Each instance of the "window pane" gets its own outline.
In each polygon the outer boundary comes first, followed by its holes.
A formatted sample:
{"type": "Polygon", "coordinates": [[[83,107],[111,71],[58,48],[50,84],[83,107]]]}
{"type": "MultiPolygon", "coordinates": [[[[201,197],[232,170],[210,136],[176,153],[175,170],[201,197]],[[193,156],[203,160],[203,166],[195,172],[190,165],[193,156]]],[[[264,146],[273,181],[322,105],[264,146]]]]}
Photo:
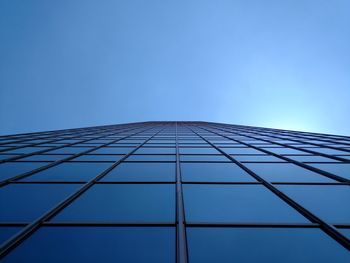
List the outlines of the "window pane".
{"type": "Polygon", "coordinates": [[[125,182],[134,181],[167,181],[167,182],[171,181],[175,181],[175,167],[176,169],[175,163],[122,163],[119,165],[100,180],[106,182],[114,182],[121,181],[125,182]]]}
{"type": "Polygon", "coordinates": [[[183,185],[185,205],[186,219],[191,222],[205,222],[258,223],[297,223],[308,222],[305,218],[278,197],[261,185],[183,185]]]}
{"type": "Polygon", "coordinates": [[[292,155],[290,156],[284,156],[290,159],[292,159],[301,162],[337,162],[337,161],[332,159],[321,156],[313,155],[292,155]]]}
{"type": "Polygon", "coordinates": [[[60,221],[89,222],[93,221],[110,222],[173,222],[175,218],[175,198],[174,185],[126,184],[109,184],[107,185],[95,185],[55,217],[52,221],[60,221]]]}
{"type": "Polygon", "coordinates": [[[9,163],[6,163],[0,164],[0,180],[5,180],[12,177],[31,171],[40,167],[43,166],[47,165],[49,163],[32,162],[34,163],[26,162],[13,162],[9,163]]]}
{"type": "Polygon", "coordinates": [[[350,179],[350,163],[343,163],[341,164],[335,163],[333,164],[311,164],[311,166],[313,166],[317,168],[334,174],[347,179],[350,179]]]}
{"type": "Polygon", "coordinates": [[[131,155],[125,160],[128,161],[174,161],[176,160],[176,156],[174,155],[131,155]]]}
{"type": "Polygon", "coordinates": [[[94,154],[126,154],[130,152],[130,151],[134,149],[133,147],[123,147],[125,148],[119,147],[105,147],[98,149],[89,153],[94,154]]]}
{"type": "Polygon", "coordinates": [[[181,163],[181,169],[182,181],[187,182],[193,181],[208,182],[255,182],[256,180],[237,165],[233,163],[181,163]]]}
{"type": "Polygon", "coordinates": [[[180,147],[179,150],[180,154],[219,154],[221,153],[214,148],[212,148],[206,147],[208,148],[203,147],[201,148],[197,148],[191,147],[193,148],[188,148],[180,147]]]}
{"type": "Polygon", "coordinates": [[[342,233],[344,235],[349,239],[350,239],[350,228],[338,228],[338,231],[342,233]]]}
{"type": "Polygon", "coordinates": [[[252,148],[221,148],[221,150],[222,150],[229,154],[262,154],[264,153],[260,151],[252,148]]]}
{"type": "Polygon", "coordinates": [[[67,185],[69,184],[11,184],[0,188],[0,222],[29,222],[40,216],[55,205],[62,201],[75,190],[80,186],[76,184],[67,185]]]}
{"type": "Polygon", "coordinates": [[[78,157],[71,160],[71,161],[75,162],[76,161],[99,161],[114,162],[118,161],[124,157],[124,155],[82,155],[78,157]]]}
{"type": "Polygon", "coordinates": [[[21,159],[21,161],[55,161],[64,159],[73,155],[33,155],[25,158],[21,159]]]}
{"type": "Polygon", "coordinates": [[[155,263],[160,262],[164,263],[175,262],[175,229],[168,227],[43,227],[36,232],[21,244],[13,251],[3,259],[3,262],[13,262],[20,263],[37,262],[35,263],[89,262],[93,263],[100,262],[150,262],[155,263]]]}
{"type": "Polygon", "coordinates": [[[304,155],[311,154],[303,151],[300,151],[295,149],[282,147],[276,147],[274,148],[262,148],[262,149],[278,154],[298,154],[302,155],[303,153],[304,155]]]}
{"type": "Polygon", "coordinates": [[[241,162],[286,162],[282,159],[278,158],[271,155],[232,155],[233,158],[241,162]]]}
{"type": "Polygon", "coordinates": [[[141,147],[134,153],[137,154],[175,154],[175,148],[171,147],[167,148],[163,148],[157,147],[159,148],[145,147],[141,147]]]}
{"type": "Polygon", "coordinates": [[[32,175],[21,180],[22,181],[81,181],[88,181],[95,177],[108,167],[112,165],[111,163],[75,163],[71,162],[69,163],[62,163],[40,172],[32,175]]]}
{"type": "Polygon", "coordinates": [[[51,151],[50,151],[47,153],[54,154],[75,154],[79,153],[92,149],[91,147],[66,147],[58,149],[51,151]]]}
{"type": "Polygon", "coordinates": [[[15,157],[15,156],[19,156],[15,154],[0,154],[0,160],[3,160],[15,157]]]}
{"type": "Polygon", "coordinates": [[[256,164],[250,163],[246,163],[245,165],[254,172],[264,179],[268,181],[275,182],[336,182],[329,178],[313,172],[293,164],[283,163],[275,163],[271,164],[263,163],[256,164]]]}
{"type": "Polygon", "coordinates": [[[343,185],[278,185],[277,187],[285,193],[307,209],[319,216],[323,219],[328,221],[334,224],[350,224],[350,210],[349,206],[350,194],[350,190],[349,186],[343,185]]]}
{"type": "Polygon", "coordinates": [[[315,228],[228,228],[187,228],[187,232],[189,252],[189,261],[192,263],[218,262],[223,263],[242,262],[246,263],[267,262],[281,262],[285,263],[308,262],[334,262],[341,263],[350,262],[350,253],[344,248],[319,229],[315,228]]]}
{"type": "Polygon", "coordinates": [[[231,162],[226,156],[222,155],[181,155],[180,158],[181,161],[200,161],[205,162],[207,161],[211,162],[220,161],[224,161],[231,162]]]}
{"type": "Polygon", "coordinates": [[[13,153],[22,154],[26,154],[39,151],[44,150],[46,150],[50,148],[42,147],[23,147],[25,148],[13,149],[15,150],[6,151],[6,153],[13,153]]]}
{"type": "Polygon", "coordinates": [[[0,243],[2,243],[4,242],[17,232],[21,229],[21,227],[5,226],[0,226],[0,243]]]}

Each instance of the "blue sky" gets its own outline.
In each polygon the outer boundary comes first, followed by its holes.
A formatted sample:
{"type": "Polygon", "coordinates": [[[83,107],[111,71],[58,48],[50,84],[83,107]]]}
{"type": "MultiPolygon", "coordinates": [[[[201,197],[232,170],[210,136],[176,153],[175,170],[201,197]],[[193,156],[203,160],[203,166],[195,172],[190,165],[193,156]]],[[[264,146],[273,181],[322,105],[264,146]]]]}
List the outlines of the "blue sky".
{"type": "Polygon", "coordinates": [[[173,1],[59,0],[1,0],[0,8],[0,134],[6,134],[150,120],[200,120],[350,135],[350,1],[300,0],[265,0],[212,1],[200,0],[173,1]]]}

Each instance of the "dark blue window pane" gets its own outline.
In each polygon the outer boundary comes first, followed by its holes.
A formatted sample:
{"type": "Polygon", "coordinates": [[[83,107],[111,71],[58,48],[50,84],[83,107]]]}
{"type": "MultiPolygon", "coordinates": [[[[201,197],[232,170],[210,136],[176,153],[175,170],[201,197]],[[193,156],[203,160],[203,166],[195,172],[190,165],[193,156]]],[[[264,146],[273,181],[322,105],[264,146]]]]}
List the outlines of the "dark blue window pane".
{"type": "Polygon", "coordinates": [[[252,148],[222,148],[220,149],[229,154],[262,154],[264,153],[260,151],[252,148]]]}
{"type": "Polygon", "coordinates": [[[175,262],[175,229],[168,227],[43,227],[26,240],[12,252],[3,259],[3,263],[7,262],[26,263],[31,262],[42,263],[83,262],[87,263],[106,262],[123,262],[168,263],[175,262]]]}
{"type": "Polygon", "coordinates": [[[95,177],[108,167],[113,164],[107,163],[75,163],[71,162],[69,163],[62,163],[25,178],[21,181],[88,181],[95,177]]]}
{"type": "Polygon", "coordinates": [[[44,166],[48,164],[49,163],[32,162],[34,163],[26,162],[12,162],[10,163],[6,163],[0,164],[0,180],[4,180],[33,170],[42,166],[44,166]]]}
{"type": "Polygon", "coordinates": [[[224,155],[181,155],[180,158],[181,161],[200,161],[205,162],[209,161],[213,162],[218,161],[226,161],[230,162],[230,160],[224,155]]]}
{"type": "Polygon", "coordinates": [[[271,155],[232,155],[233,158],[241,162],[287,162],[282,159],[275,157],[271,155]]]}
{"type": "Polygon", "coordinates": [[[343,163],[339,164],[335,163],[333,164],[311,164],[311,166],[313,166],[317,168],[334,174],[347,179],[350,179],[350,163],[343,163]]]}
{"type": "Polygon", "coordinates": [[[44,150],[46,150],[50,148],[42,147],[23,147],[25,148],[13,149],[15,150],[6,151],[6,153],[10,153],[25,154],[39,151],[44,150]]]}
{"type": "Polygon", "coordinates": [[[234,163],[181,163],[181,169],[182,181],[187,182],[191,181],[212,182],[255,182],[256,180],[246,172],[234,163]]]}
{"type": "Polygon", "coordinates": [[[313,172],[293,164],[283,163],[270,163],[272,164],[264,163],[255,164],[251,163],[246,163],[245,165],[259,176],[268,181],[275,182],[336,182],[329,178],[313,172]]]}
{"type": "Polygon", "coordinates": [[[221,153],[214,148],[212,148],[206,147],[208,148],[203,147],[201,148],[188,148],[180,147],[179,150],[180,154],[219,154],[221,153]]]}
{"type": "Polygon", "coordinates": [[[189,222],[203,222],[258,223],[296,223],[309,222],[290,206],[264,187],[260,185],[183,185],[186,217],[189,222]]]}
{"type": "Polygon", "coordinates": [[[66,147],[54,150],[53,150],[46,153],[55,154],[75,154],[87,151],[88,150],[93,149],[90,147],[66,147]]]}
{"type": "Polygon", "coordinates": [[[0,244],[4,242],[17,232],[22,228],[20,227],[6,226],[0,226],[0,244]]]}
{"type": "Polygon", "coordinates": [[[100,180],[102,181],[111,182],[122,181],[126,182],[131,181],[175,181],[175,167],[176,169],[175,163],[122,163],[119,165],[100,180]]]}
{"type": "Polygon", "coordinates": [[[89,153],[93,154],[126,154],[130,152],[130,151],[134,149],[133,147],[105,147],[98,149],[89,153]]]}
{"type": "Polygon", "coordinates": [[[242,262],[246,263],[269,262],[281,262],[285,263],[308,262],[327,263],[332,262],[343,263],[350,262],[350,253],[344,248],[319,229],[315,228],[187,228],[189,259],[190,263],[210,263],[214,262],[223,263],[242,262]]]}
{"type": "Polygon", "coordinates": [[[21,159],[21,161],[55,161],[64,159],[73,155],[33,155],[25,158],[21,159]]]}
{"type": "Polygon", "coordinates": [[[0,188],[0,222],[30,222],[43,214],[68,196],[80,186],[72,183],[71,185],[65,184],[11,184],[0,188]]]}
{"type": "Polygon", "coordinates": [[[114,162],[118,161],[124,157],[126,155],[83,155],[73,159],[72,161],[105,161],[114,162]]]}
{"type": "Polygon", "coordinates": [[[145,147],[141,147],[134,153],[137,154],[175,154],[175,148],[171,147],[167,148],[163,148],[157,147],[159,148],[145,147]]]}
{"type": "Polygon", "coordinates": [[[174,155],[131,155],[125,160],[128,161],[174,161],[176,160],[176,156],[174,155]]]}
{"type": "Polygon", "coordinates": [[[301,162],[337,162],[337,161],[332,159],[321,156],[313,155],[293,155],[289,156],[284,156],[290,159],[295,160],[301,162]]]}
{"type": "Polygon", "coordinates": [[[345,185],[278,185],[277,187],[297,202],[315,214],[328,222],[340,224],[350,224],[350,210],[349,206],[350,194],[350,187],[345,185]]]}
{"type": "Polygon", "coordinates": [[[3,160],[15,157],[15,156],[19,156],[15,154],[0,154],[0,160],[3,160]]]}
{"type": "Polygon", "coordinates": [[[303,151],[302,151],[290,148],[280,147],[278,147],[273,148],[261,148],[271,152],[282,155],[285,154],[305,154],[303,155],[311,154],[303,151]]]}
{"type": "Polygon", "coordinates": [[[93,221],[112,222],[173,222],[175,215],[175,198],[174,185],[163,185],[157,184],[153,185],[149,184],[145,185],[141,184],[110,184],[106,185],[95,185],[55,217],[52,221],[78,221],[89,222],[93,221]]]}
{"type": "Polygon", "coordinates": [[[350,228],[338,228],[339,233],[340,232],[349,239],[350,239],[350,228]]]}
{"type": "Polygon", "coordinates": [[[322,153],[331,155],[342,154],[346,154],[346,152],[344,151],[338,150],[327,148],[311,148],[312,151],[313,149],[313,151],[322,153]]]}

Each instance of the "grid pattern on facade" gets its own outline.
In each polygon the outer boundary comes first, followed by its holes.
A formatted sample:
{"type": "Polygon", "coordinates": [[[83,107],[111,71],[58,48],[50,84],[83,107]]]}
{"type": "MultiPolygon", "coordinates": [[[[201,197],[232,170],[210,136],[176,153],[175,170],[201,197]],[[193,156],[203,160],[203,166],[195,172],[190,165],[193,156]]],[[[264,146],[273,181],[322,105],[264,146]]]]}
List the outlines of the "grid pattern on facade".
{"type": "Polygon", "coordinates": [[[350,262],[350,236],[350,137],[215,123],[199,122],[147,122],[2,136],[0,138],[0,257],[5,262],[228,262],[350,262]]]}

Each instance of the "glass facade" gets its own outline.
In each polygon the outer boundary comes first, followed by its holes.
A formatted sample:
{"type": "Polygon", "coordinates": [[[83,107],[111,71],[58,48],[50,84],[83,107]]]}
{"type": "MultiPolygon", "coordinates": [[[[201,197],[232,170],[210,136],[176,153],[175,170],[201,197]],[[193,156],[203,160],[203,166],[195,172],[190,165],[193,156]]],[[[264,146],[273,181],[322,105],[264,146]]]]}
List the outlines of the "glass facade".
{"type": "Polygon", "coordinates": [[[206,122],[146,122],[34,133],[0,136],[0,262],[201,262],[350,262],[350,137],[206,122]]]}

